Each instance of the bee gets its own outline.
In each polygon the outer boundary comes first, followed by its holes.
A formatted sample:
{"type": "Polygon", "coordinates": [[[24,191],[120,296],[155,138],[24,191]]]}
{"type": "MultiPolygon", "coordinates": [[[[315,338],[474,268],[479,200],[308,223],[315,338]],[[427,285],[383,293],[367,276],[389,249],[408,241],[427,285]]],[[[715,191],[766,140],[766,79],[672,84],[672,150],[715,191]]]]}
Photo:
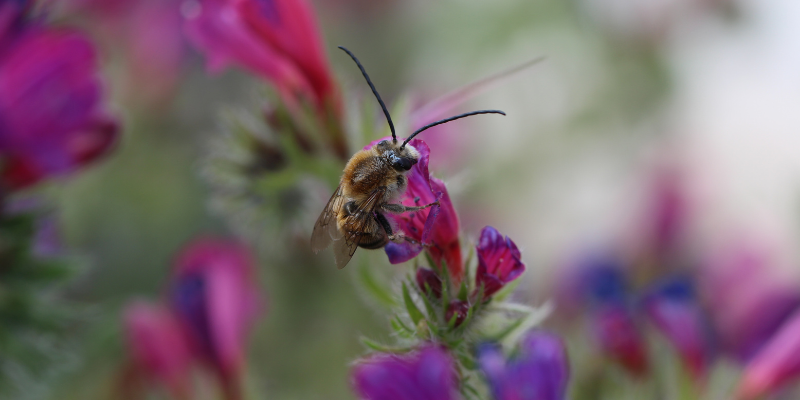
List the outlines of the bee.
{"type": "Polygon", "coordinates": [[[420,206],[405,206],[397,202],[406,191],[408,184],[407,174],[419,160],[421,154],[408,142],[426,129],[458,119],[479,114],[506,114],[498,110],[480,110],[458,115],[428,124],[412,133],[402,143],[398,142],[394,126],[388,110],[364,68],[354,54],[344,47],[338,46],[354,60],[379,103],[391,130],[392,140],[383,140],[370,148],[355,153],[347,163],[338,186],[315,223],[311,238],[311,248],[316,254],[333,243],[336,266],[340,269],[345,267],[358,247],[369,249],[380,249],[390,242],[416,241],[394,231],[384,213],[398,214],[425,209],[438,204],[437,202],[420,206]]]}

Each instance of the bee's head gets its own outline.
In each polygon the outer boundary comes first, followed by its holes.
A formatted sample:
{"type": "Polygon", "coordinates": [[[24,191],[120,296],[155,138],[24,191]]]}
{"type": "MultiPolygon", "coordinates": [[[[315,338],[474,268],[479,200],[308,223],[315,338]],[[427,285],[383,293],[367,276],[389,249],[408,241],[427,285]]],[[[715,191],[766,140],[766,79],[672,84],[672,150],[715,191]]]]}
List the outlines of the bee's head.
{"type": "Polygon", "coordinates": [[[418,151],[412,146],[406,144],[405,146],[396,141],[390,140],[381,140],[376,146],[378,153],[389,162],[394,169],[399,172],[407,172],[419,161],[420,155],[418,151]]]}

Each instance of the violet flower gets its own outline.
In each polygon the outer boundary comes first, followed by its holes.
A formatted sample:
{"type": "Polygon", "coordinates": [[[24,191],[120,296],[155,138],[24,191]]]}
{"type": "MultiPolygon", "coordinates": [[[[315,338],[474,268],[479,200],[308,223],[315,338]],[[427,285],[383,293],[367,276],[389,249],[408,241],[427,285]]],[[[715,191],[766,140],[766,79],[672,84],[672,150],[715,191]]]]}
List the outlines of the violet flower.
{"type": "Polygon", "coordinates": [[[566,398],[566,392],[569,375],[569,366],[566,352],[563,342],[555,335],[542,331],[537,330],[528,334],[521,342],[519,354],[507,360],[498,346],[489,344],[481,346],[478,351],[478,360],[480,367],[487,379],[493,395],[493,400],[562,400],[566,398]]]}
{"type": "Polygon", "coordinates": [[[124,316],[124,321],[128,344],[135,367],[149,379],[161,383],[176,399],[188,399],[190,392],[189,379],[191,364],[191,355],[181,327],[170,311],[164,307],[142,302],[134,302],[125,309],[124,316]]]}
{"type": "MultiPolygon", "coordinates": [[[[428,146],[423,141],[415,139],[408,143],[420,153],[419,162],[413,166],[408,176],[408,188],[399,202],[404,205],[413,206],[429,204],[439,200],[441,205],[419,211],[387,216],[405,235],[416,242],[390,243],[384,248],[391,263],[396,264],[415,258],[425,247],[436,263],[445,263],[452,279],[455,284],[460,284],[464,274],[459,237],[459,221],[451,200],[443,182],[430,175],[428,168],[430,153],[428,146]]],[[[366,148],[373,146],[378,140],[369,144],[366,148]]]]}
{"type": "Polygon", "coordinates": [[[351,374],[352,384],[359,397],[365,400],[454,400],[459,399],[455,367],[452,360],[445,350],[433,346],[429,346],[413,353],[402,356],[398,355],[380,354],[359,362],[354,366],[351,374]]]}
{"type": "Polygon", "coordinates": [[[482,228],[480,239],[477,246],[478,266],[476,277],[476,288],[484,286],[484,298],[490,297],[508,283],[518,278],[525,270],[525,266],[521,259],[521,255],[515,243],[509,238],[500,234],[496,229],[490,226],[482,228]]]}
{"type": "Polygon", "coordinates": [[[738,391],[739,399],[758,399],[785,386],[788,382],[797,381],[800,376],[800,313],[795,313],[762,348],[745,367],[738,391]]]}
{"type": "Polygon", "coordinates": [[[194,353],[212,367],[219,376],[229,398],[238,397],[234,394],[238,389],[238,381],[244,364],[247,335],[259,311],[260,295],[255,284],[255,263],[247,249],[237,243],[216,239],[200,239],[189,244],[179,256],[176,262],[173,282],[170,289],[170,302],[188,338],[194,353]]]}
{"type": "Polygon", "coordinates": [[[117,125],[102,109],[102,88],[98,76],[95,51],[91,43],[82,35],[76,31],[48,29],[35,24],[18,34],[0,55],[0,155],[3,159],[2,180],[6,188],[18,189],[31,185],[46,177],[66,174],[86,164],[107,152],[116,139],[117,125]]]}
{"type": "Polygon", "coordinates": [[[704,376],[711,361],[711,344],[709,338],[709,329],[706,317],[698,302],[692,282],[686,277],[677,277],[663,281],[655,286],[645,298],[643,304],[646,314],[656,327],[676,349],[682,359],[685,366],[694,378],[700,378],[704,376]]]}

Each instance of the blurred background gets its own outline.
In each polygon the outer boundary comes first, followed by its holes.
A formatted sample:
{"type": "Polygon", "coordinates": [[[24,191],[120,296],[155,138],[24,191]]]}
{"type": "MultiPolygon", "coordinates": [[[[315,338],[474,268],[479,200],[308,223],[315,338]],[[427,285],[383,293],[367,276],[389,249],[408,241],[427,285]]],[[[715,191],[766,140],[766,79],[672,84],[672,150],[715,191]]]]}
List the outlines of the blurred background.
{"type": "MultiPolygon", "coordinates": [[[[332,0],[313,2],[321,27],[325,49],[343,93],[372,102],[357,68],[335,46],[344,45],[358,55],[387,103],[422,103],[474,81],[543,55],[545,60],[487,89],[459,109],[504,109],[508,117],[479,117],[422,135],[432,148],[432,172],[446,182],[461,220],[465,239],[474,241],[483,225],[492,225],[515,240],[529,269],[515,297],[536,306],[557,297],[554,283],[570,260],[586,251],[614,248],[627,253],[646,245],[653,201],[665,176],[681,195],[681,256],[701,260],[745,247],[765,257],[758,270],[796,291],[800,283],[797,245],[800,241],[800,134],[800,3],[789,0],[441,0],[436,2],[385,0],[332,0]]],[[[202,179],[203,162],[215,137],[220,136],[223,110],[257,110],[261,105],[259,79],[236,67],[216,74],[206,73],[205,60],[183,36],[183,17],[193,9],[191,2],[134,0],[110,2],[73,0],[57,4],[53,12],[59,23],[83,27],[99,47],[113,112],[121,116],[123,131],[116,150],[99,163],[68,180],[44,189],[56,200],[62,233],[72,256],[86,265],[68,285],[67,298],[87,306],[89,317],[67,338],[71,346],[63,371],[30,393],[34,398],[108,399],[127,359],[119,310],[132,299],[162,297],[176,251],[197,234],[233,235],[236,230],[224,215],[209,208],[211,188],[202,179]]],[[[328,252],[316,256],[303,246],[323,202],[317,201],[301,219],[312,223],[304,230],[269,231],[255,250],[260,256],[259,280],[269,304],[251,335],[246,379],[251,389],[269,399],[351,399],[347,365],[364,352],[358,336],[388,337],[387,320],[378,308],[369,306],[356,283],[357,267],[337,271],[328,252]]],[[[387,263],[382,252],[359,251],[354,259],[388,276],[403,272],[387,263]]],[[[378,136],[350,144],[353,152],[378,136]]]]}

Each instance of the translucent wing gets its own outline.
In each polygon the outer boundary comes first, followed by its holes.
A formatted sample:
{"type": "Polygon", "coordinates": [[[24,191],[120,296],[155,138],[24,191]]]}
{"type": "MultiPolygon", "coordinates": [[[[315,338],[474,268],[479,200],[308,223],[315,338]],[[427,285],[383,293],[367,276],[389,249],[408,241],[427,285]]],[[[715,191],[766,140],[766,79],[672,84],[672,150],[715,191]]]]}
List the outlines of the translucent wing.
{"type": "Polygon", "coordinates": [[[356,209],[346,218],[342,227],[343,239],[334,241],[334,253],[337,266],[340,269],[344,268],[352,257],[363,237],[373,235],[374,231],[377,226],[374,217],[374,212],[380,203],[384,196],[386,191],[386,187],[380,187],[372,192],[362,203],[358,204],[356,209]]]}
{"type": "Polygon", "coordinates": [[[342,212],[342,208],[344,201],[342,194],[341,184],[334,192],[315,223],[310,242],[312,250],[316,253],[326,248],[330,244],[332,239],[335,240],[341,239],[342,236],[338,229],[337,222],[338,213],[342,212]]]}

